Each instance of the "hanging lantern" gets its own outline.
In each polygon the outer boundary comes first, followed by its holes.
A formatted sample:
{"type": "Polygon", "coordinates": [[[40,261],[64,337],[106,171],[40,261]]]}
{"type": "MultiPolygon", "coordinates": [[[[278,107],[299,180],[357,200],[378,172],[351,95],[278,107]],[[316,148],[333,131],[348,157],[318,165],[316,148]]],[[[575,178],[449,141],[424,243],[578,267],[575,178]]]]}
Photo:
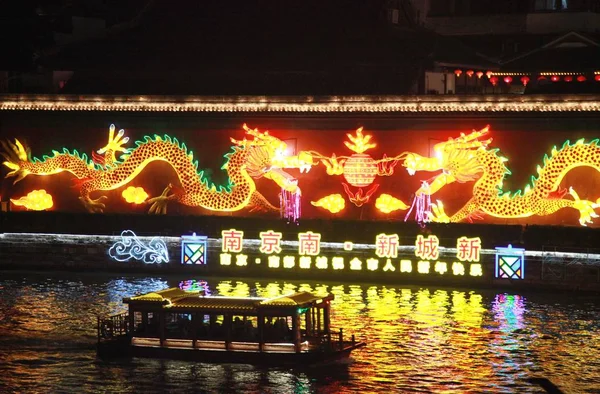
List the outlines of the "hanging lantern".
{"type": "Polygon", "coordinates": [[[472,77],[474,73],[474,71],[473,70],[470,70],[466,71],[466,73],[468,77],[472,77]]]}
{"type": "Polygon", "coordinates": [[[551,81],[553,82],[557,82],[560,81],[560,77],[556,75],[554,75],[551,77],[551,81]]]}
{"type": "Polygon", "coordinates": [[[282,187],[280,195],[280,213],[281,217],[289,222],[296,223],[301,215],[301,196],[300,192],[293,193],[286,190],[282,187]]]}
{"type": "Polygon", "coordinates": [[[571,82],[573,81],[573,77],[571,76],[565,76],[564,79],[565,82],[571,82]]]}
{"type": "Polygon", "coordinates": [[[580,74],[577,78],[577,81],[580,82],[584,82],[588,79],[585,76],[581,75],[580,74]]]}
{"type": "Polygon", "coordinates": [[[454,72],[456,76],[456,77],[460,77],[461,73],[462,75],[462,70],[458,69],[457,68],[454,72]]]}
{"type": "Polygon", "coordinates": [[[514,79],[510,76],[505,76],[507,77],[503,77],[505,78],[503,79],[506,84],[511,84],[513,80],[514,79]]]}
{"type": "Polygon", "coordinates": [[[522,84],[526,87],[530,80],[531,79],[527,76],[522,76],[520,80],[521,80],[522,84]]]}
{"type": "Polygon", "coordinates": [[[491,76],[493,77],[489,78],[490,83],[494,86],[496,86],[498,82],[498,80],[499,80],[497,76],[491,76]]]}
{"type": "Polygon", "coordinates": [[[600,74],[596,74],[598,75],[595,75],[595,81],[600,81],[600,74]]]}
{"type": "Polygon", "coordinates": [[[536,79],[539,81],[543,81],[548,79],[544,76],[542,75],[541,75],[536,79]]]}
{"type": "Polygon", "coordinates": [[[485,73],[488,79],[490,79],[492,77],[493,73],[492,71],[488,71],[485,73]]]}
{"type": "Polygon", "coordinates": [[[481,79],[484,74],[482,71],[478,71],[477,73],[476,71],[476,75],[478,79],[481,79]]]}

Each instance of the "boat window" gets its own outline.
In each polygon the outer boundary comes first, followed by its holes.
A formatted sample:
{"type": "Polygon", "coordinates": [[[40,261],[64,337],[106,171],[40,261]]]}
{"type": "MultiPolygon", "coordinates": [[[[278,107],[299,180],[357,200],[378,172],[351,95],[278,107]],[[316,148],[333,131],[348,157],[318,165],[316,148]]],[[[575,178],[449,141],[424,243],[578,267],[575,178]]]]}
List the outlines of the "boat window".
{"type": "Polygon", "coordinates": [[[258,321],[256,316],[250,316],[234,315],[232,321],[231,332],[231,336],[233,341],[249,342],[256,342],[259,340],[258,335],[258,321]]]}
{"type": "Polygon", "coordinates": [[[292,339],[292,331],[291,329],[292,325],[291,316],[274,316],[272,317],[266,317],[264,327],[264,338],[265,342],[290,342],[292,339]]]}

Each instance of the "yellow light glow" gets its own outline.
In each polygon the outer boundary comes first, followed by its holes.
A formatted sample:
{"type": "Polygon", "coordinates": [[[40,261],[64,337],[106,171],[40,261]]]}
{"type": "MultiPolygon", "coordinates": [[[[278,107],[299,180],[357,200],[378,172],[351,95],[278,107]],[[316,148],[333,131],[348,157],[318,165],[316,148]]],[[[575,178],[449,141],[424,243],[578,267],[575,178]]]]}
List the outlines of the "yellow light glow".
{"type": "MultiPolygon", "coordinates": [[[[383,98],[368,96],[338,96],[328,101],[314,102],[312,98],[298,97],[267,99],[262,96],[248,97],[242,102],[237,96],[230,99],[219,97],[187,97],[177,101],[157,99],[149,96],[125,96],[117,98],[106,96],[99,102],[97,96],[80,96],[66,100],[49,95],[39,95],[21,95],[17,98],[11,97],[0,100],[0,111],[94,111],[117,112],[178,112],[237,113],[354,113],[358,112],[381,113],[408,113],[449,112],[453,113],[490,112],[526,112],[600,111],[600,101],[580,97],[576,95],[566,96],[564,101],[558,101],[552,98],[537,97],[533,100],[522,100],[518,97],[508,100],[503,97],[496,98],[471,96],[459,101],[454,101],[442,96],[422,96],[418,100],[397,96],[390,96],[383,98]]],[[[548,72],[541,74],[558,75],[557,73],[548,72]]]]}
{"type": "Polygon", "coordinates": [[[367,150],[372,149],[378,145],[369,143],[373,135],[363,135],[362,131],[364,127],[361,127],[356,130],[356,137],[349,133],[346,134],[350,142],[345,141],[344,143],[349,149],[358,154],[361,154],[367,150]]]}
{"type": "Polygon", "coordinates": [[[435,265],[435,272],[437,272],[442,275],[446,273],[448,270],[447,263],[445,262],[437,261],[435,265]]]}
{"type": "Polygon", "coordinates": [[[409,208],[404,202],[388,194],[381,194],[376,200],[375,205],[378,210],[384,213],[388,214],[395,211],[400,210],[405,210],[409,208]]]}
{"type": "Polygon", "coordinates": [[[30,192],[25,196],[21,197],[18,199],[12,199],[10,200],[14,205],[19,206],[23,206],[29,210],[33,210],[40,211],[49,209],[53,207],[53,200],[51,195],[47,193],[44,189],[39,190],[34,190],[30,192]]]}
{"type": "Polygon", "coordinates": [[[457,258],[461,261],[476,262],[480,262],[481,241],[480,237],[470,238],[464,236],[457,239],[457,258]]]}
{"type": "Polygon", "coordinates": [[[383,268],[383,271],[395,271],[396,269],[392,263],[391,259],[387,259],[385,264],[383,268]]]}
{"type": "Polygon", "coordinates": [[[345,241],[344,244],[344,250],[347,251],[352,251],[353,249],[353,242],[349,241],[345,241]]]}
{"type": "Polygon", "coordinates": [[[280,266],[280,257],[276,255],[272,255],[268,256],[268,267],[271,268],[279,268],[280,266]]]}
{"type": "Polygon", "coordinates": [[[471,264],[470,269],[470,275],[473,276],[483,276],[482,267],[482,265],[480,264],[471,264]]]}
{"type": "Polygon", "coordinates": [[[337,256],[332,258],[332,268],[335,270],[340,270],[344,269],[344,258],[342,257],[337,257],[337,256]]]}
{"type": "Polygon", "coordinates": [[[404,259],[400,261],[400,272],[412,273],[412,264],[411,260],[408,260],[404,259]]]}
{"type": "Polygon", "coordinates": [[[231,229],[229,230],[224,230],[221,232],[222,238],[222,251],[225,252],[240,253],[243,248],[243,241],[244,233],[243,231],[239,231],[235,229],[231,229]]]}
{"type": "Polygon", "coordinates": [[[302,269],[309,269],[311,268],[312,260],[310,256],[300,256],[299,261],[299,267],[302,269]]]}
{"type": "Polygon", "coordinates": [[[377,270],[379,265],[379,261],[378,259],[370,258],[366,260],[367,268],[367,269],[371,271],[375,271],[377,270]]]}
{"type": "Polygon", "coordinates": [[[232,255],[228,253],[221,253],[220,256],[220,265],[228,266],[231,265],[232,257],[232,255]]]}
{"type": "Polygon", "coordinates": [[[327,210],[333,214],[341,212],[345,207],[345,200],[341,194],[332,194],[322,198],[315,202],[313,200],[311,203],[313,206],[320,207],[327,210]]]}
{"type": "Polygon", "coordinates": [[[122,195],[126,202],[136,204],[140,204],[144,202],[149,197],[145,190],[141,187],[137,187],[129,186],[127,189],[123,190],[122,195]]]}
{"type": "Polygon", "coordinates": [[[328,260],[326,256],[318,256],[317,255],[315,264],[316,268],[321,269],[327,269],[328,267],[328,260]]]}
{"type": "Polygon", "coordinates": [[[350,269],[353,270],[362,270],[362,261],[356,257],[351,260],[350,261],[350,269]]]}
{"type": "Polygon", "coordinates": [[[284,256],[283,259],[283,267],[286,268],[293,268],[295,265],[295,257],[293,256],[284,256]]]}
{"type": "Polygon", "coordinates": [[[236,255],[236,265],[239,266],[247,266],[248,262],[248,256],[243,254],[240,254],[236,255]]]}
{"type": "Polygon", "coordinates": [[[429,274],[430,270],[431,262],[429,261],[419,261],[417,265],[417,271],[422,274],[429,274]]]}
{"type": "Polygon", "coordinates": [[[464,276],[465,272],[465,268],[463,263],[457,262],[453,262],[452,266],[452,270],[454,275],[457,276],[459,275],[464,276]]]}

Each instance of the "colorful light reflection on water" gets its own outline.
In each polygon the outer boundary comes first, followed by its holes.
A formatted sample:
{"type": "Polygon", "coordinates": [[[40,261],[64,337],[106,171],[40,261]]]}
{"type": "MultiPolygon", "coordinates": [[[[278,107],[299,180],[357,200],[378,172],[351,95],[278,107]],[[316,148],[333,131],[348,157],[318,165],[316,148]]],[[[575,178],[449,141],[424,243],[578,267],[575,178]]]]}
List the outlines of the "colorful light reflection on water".
{"type": "Polygon", "coordinates": [[[506,294],[488,291],[278,281],[274,282],[242,280],[188,279],[184,281],[165,278],[77,276],[73,274],[67,277],[6,274],[0,281],[0,387],[5,386],[7,392],[54,392],[59,391],[98,392],[185,392],[197,390],[212,392],[399,392],[410,391],[459,393],[470,392],[543,392],[525,380],[533,376],[547,377],[567,392],[591,392],[600,386],[600,362],[596,359],[600,346],[600,307],[592,299],[550,294],[506,294]],[[344,328],[344,334],[367,340],[368,346],[355,353],[351,363],[321,368],[261,368],[245,365],[216,365],[147,359],[119,360],[108,363],[94,359],[95,315],[99,313],[113,313],[123,308],[121,298],[136,294],[176,286],[198,290],[207,289],[218,295],[273,297],[302,290],[322,295],[334,293],[332,325],[344,328]]]}

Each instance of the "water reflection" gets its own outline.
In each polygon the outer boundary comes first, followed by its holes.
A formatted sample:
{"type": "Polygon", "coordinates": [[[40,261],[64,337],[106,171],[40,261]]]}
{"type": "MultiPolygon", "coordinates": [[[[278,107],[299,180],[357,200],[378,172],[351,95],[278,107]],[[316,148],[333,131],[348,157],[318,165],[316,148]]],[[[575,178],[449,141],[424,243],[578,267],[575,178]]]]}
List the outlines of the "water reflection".
{"type": "Polygon", "coordinates": [[[446,289],[283,281],[220,280],[204,278],[188,278],[184,281],[164,278],[76,276],[20,276],[13,274],[0,279],[0,387],[7,386],[9,392],[42,391],[99,391],[140,392],[185,391],[232,392],[377,392],[381,391],[470,392],[541,392],[524,380],[529,376],[542,376],[549,378],[568,392],[592,391],[600,385],[600,363],[596,357],[600,349],[599,316],[600,308],[595,302],[557,295],[528,295],[446,289]],[[355,353],[351,363],[333,366],[295,369],[261,368],[245,365],[215,365],[146,359],[118,360],[107,363],[94,359],[95,315],[119,312],[123,307],[121,298],[174,286],[196,290],[207,289],[214,294],[242,297],[251,296],[274,297],[297,291],[308,291],[321,295],[333,293],[332,325],[344,328],[344,334],[367,340],[368,346],[355,353]]]}

